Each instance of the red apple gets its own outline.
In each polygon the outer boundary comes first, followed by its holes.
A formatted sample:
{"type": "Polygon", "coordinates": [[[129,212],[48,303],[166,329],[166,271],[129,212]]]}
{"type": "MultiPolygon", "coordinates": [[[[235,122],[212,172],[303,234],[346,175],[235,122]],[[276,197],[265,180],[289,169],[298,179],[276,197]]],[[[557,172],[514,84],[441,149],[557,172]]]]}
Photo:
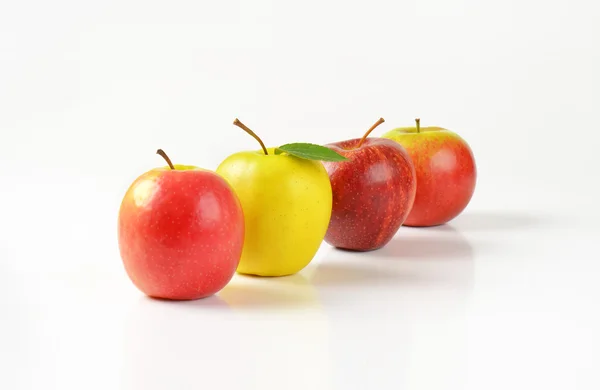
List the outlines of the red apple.
{"type": "Polygon", "coordinates": [[[407,152],[396,142],[381,138],[367,138],[370,132],[385,120],[381,117],[366,133],[361,139],[352,139],[325,145],[350,160],[339,162],[323,162],[330,178],[333,198],[331,218],[325,238],[326,243],[338,248],[359,251],[375,250],[387,244],[397,232],[410,212],[415,197],[416,185],[415,170],[407,152]]]}
{"type": "Polygon", "coordinates": [[[241,257],[245,228],[242,208],[238,198],[227,182],[214,172],[191,166],[173,165],[164,152],[160,150],[156,152],[164,157],[170,166],[151,170],[138,177],[128,189],[120,206],[118,222],[118,238],[120,252],[126,272],[135,286],[149,297],[173,300],[189,300],[207,297],[215,294],[228,284],[235,272],[241,257]]]}
{"type": "Polygon", "coordinates": [[[414,164],[417,176],[417,190],[413,208],[404,224],[408,226],[423,227],[445,224],[457,216],[466,208],[472,197],[475,189],[477,172],[474,156],[467,142],[456,133],[440,127],[420,127],[420,122],[417,118],[415,127],[396,128],[386,133],[381,137],[392,139],[404,147],[409,154],[414,164]]]}

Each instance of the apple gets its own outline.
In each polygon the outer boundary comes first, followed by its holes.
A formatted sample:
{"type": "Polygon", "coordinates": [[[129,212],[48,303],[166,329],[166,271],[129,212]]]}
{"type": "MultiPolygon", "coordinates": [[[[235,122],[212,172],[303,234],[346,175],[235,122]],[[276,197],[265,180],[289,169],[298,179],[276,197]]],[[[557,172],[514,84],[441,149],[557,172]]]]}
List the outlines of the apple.
{"type": "Polygon", "coordinates": [[[300,271],[311,262],[323,241],[331,214],[332,195],[329,177],[319,159],[327,157],[323,153],[335,159],[345,158],[319,145],[298,143],[268,148],[256,134],[237,119],[233,123],[256,139],[261,146],[261,150],[237,152],[225,158],[215,171],[227,180],[234,189],[242,205],[246,227],[243,251],[237,273],[261,276],[282,276],[294,274],[300,271]]]}
{"type": "Polygon", "coordinates": [[[228,284],[235,273],[242,252],[245,227],[241,203],[228,183],[214,172],[193,166],[175,165],[161,149],[156,152],[165,159],[169,166],[153,169],[139,176],[128,189],[121,203],[118,219],[118,237],[119,249],[126,272],[135,286],[150,297],[172,300],[191,300],[207,297],[215,294],[228,284]]]}
{"type": "Polygon", "coordinates": [[[416,185],[415,169],[409,156],[402,146],[392,140],[367,136],[385,120],[381,118],[359,139],[351,139],[324,145],[350,159],[342,162],[323,162],[331,181],[333,197],[332,214],[325,239],[328,244],[341,249],[360,251],[368,251],[378,249],[386,245],[397,232],[409,214],[415,197],[416,185]]]}
{"type": "Polygon", "coordinates": [[[406,226],[423,227],[441,225],[446,223],[458,216],[466,207],[472,198],[475,189],[477,172],[473,153],[467,142],[456,133],[440,127],[420,127],[420,120],[416,118],[416,126],[396,128],[385,133],[382,137],[396,141],[406,149],[414,163],[417,176],[417,191],[413,207],[405,223],[406,226]]]}

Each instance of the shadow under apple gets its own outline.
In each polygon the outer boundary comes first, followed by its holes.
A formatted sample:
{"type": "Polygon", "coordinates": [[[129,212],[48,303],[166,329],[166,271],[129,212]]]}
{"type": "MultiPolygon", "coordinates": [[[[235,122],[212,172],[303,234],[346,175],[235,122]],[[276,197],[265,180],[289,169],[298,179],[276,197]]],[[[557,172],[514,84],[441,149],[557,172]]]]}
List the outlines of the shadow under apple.
{"type": "Polygon", "coordinates": [[[286,308],[314,306],[319,304],[318,292],[309,279],[300,272],[293,275],[278,277],[264,277],[236,274],[228,284],[215,295],[201,299],[180,301],[155,298],[145,296],[142,298],[147,304],[166,305],[173,308],[180,307],[188,309],[192,308],[200,310],[233,310],[245,308],[258,308],[262,309],[275,308],[286,308]]]}
{"type": "Polygon", "coordinates": [[[221,298],[216,294],[211,296],[199,299],[191,300],[171,300],[144,296],[144,298],[158,305],[159,304],[169,305],[173,307],[179,307],[196,308],[210,310],[226,310],[230,309],[229,305],[221,298]]]}
{"type": "Polygon", "coordinates": [[[444,226],[428,228],[431,234],[407,235],[403,234],[403,226],[399,232],[387,245],[376,251],[371,252],[371,256],[401,259],[442,260],[450,260],[472,262],[474,254],[473,248],[469,241],[459,233],[451,226],[446,225],[444,226]],[[438,232],[444,232],[442,235],[438,232]]]}
{"type": "Polygon", "coordinates": [[[311,372],[311,376],[302,376],[285,388],[306,389],[316,377],[319,384],[329,381],[331,366],[328,348],[329,326],[328,318],[319,310],[310,311],[293,309],[314,305],[319,302],[316,291],[302,275],[278,278],[250,278],[237,276],[216,296],[193,301],[164,301],[143,297],[130,306],[124,326],[121,381],[122,387],[130,389],[181,388],[196,388],[204,384],[218,383],[220,388],[243,388],[250,378],[260,377],[263,384],[285,383],[287,379],[307,370],[311,372]],[[296,315],[280,315],[281,308],[290,308],[296,315]],[[272,308],[277,310],[267,313],[272,308]]]}
{"type": "Polygon", "coordinates": [[[452,226],[430,228],[425,234],[423,230],[406,234],[402,227],[396,236],[385,246],[377,250],[366,252],[349,252],[332,248],[317,267],[311,280],[313,284],[319,287],[328,286],[388,286],[394,288],[417,287],[448,287],[471,290],[474,278],[474,249],[470,242],[452,226]]]}
{"type": "Polygon", "coordinates": [[[261,277],[242,275],[238,275],[217,295],[226,302],[228,306],[234,309],[252,308],[269,309],[303,307],[318,306],[320,302],[319,298],[318,291],[308,278],[306,278],[301,272],[293,275],[278,277],[261,277]]]}
{"type": "Polygon", "coordinates": [[[333,259],[329,256],[324,258],[321,262],[315,269],[311,279],[312,284],[318,287],[335,286],[341,286],[346,285],[363,287],[397,282],[402,276],[393,271],[379,269],[373,264],[364,263],[358,264],[354,261],[343,261],[340,259],[333,259]]]}
{"type": "Polygon", "coordinates": [[[451,226],[457,230],[466,232],[489,231],[498,231],[515,230],[539,226],[543,224],[547,224],[553,220],[547,214],[545,216],[533,213],[514,211],[473,211],[471,212],[466,212],[458,216],[443,226],[451,226]]]}

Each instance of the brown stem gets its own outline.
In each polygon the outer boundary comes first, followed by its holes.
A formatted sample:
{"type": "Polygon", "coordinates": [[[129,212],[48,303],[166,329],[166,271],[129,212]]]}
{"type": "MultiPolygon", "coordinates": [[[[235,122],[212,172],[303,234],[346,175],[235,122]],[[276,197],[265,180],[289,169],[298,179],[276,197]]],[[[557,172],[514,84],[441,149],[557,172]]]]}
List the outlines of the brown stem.
{"type": "Polygon", "coordinates": [[[420,118],[416,118],[415,120],[416,124],[416,127],[417,133],[420,133],[420,118]]]}
{"type": "Polygon", "coordinates": [[[235,125],[239,127],[245,131],[259,142],[260,145],[263,150],[265,155],[269,155],[267,149],[261,139],[250,129],[240,121],[236,118],[233,123],[235,125]]]}
{"type": "Polygon", "coordinates": [[[173,170],[175,169],[175,168],[170,159],[167,155],[162,149],[158,149],[156,153],[165,159],[172,171],[173,170]]]}
{"type": "Polygon", "coordinates": [[[364,142],[368,136],[374,129],[385,121],[383,118],[379,118],[379,119],[363,136],[359,142],[357,146],[358,147],[360,147],[364,142]]]}

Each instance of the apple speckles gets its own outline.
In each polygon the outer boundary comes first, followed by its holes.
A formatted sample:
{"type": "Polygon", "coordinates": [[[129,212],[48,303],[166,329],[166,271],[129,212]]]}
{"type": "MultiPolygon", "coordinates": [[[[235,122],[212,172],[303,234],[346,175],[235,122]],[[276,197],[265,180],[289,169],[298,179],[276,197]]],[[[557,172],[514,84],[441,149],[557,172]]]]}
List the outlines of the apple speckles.
{"type": "Polygon", "coordinates": [[[166,170],[159,179],[154,173],[149,179],[139,178],[139,183],[152,179],[156,184],[153,196],[146,199],[137,206],[132,191],[125,195],[119,218],[119,246],[126,271],[135,285],[147,295],[170,299],[193,299],[213,294],[222,288],[234,274],[241,254],[244,228],[242,210],[235,195],[222,179],[212,173],[170,173],[166,170]],[[217,201],[205,206],[213,213],[211,220],[202,217],[200,197],[209,192],[217,201]],[[220,214],[214,215],[215,203],[220,214]],[[215,218],[222,218],[215,223],[215,218]]]}
{"type": "Polygon", "coordinates": [[[389,241],[400,227],[412,205],[415,184],[414,169],[406,152],[393,141],[371,138],[366,141],[361,148],[353,149],[356,139],[340,143],[345,150],[344,154],[352,159],[343,163],[325,163],[332,184],[333,198],[332,216],[325,240],[333,246],[355,250],[371,250],[382,246],[389,241]]]}
{"type": "Polygon", "coordinates": [[[390,134],[389,138],[396,140],[407,150],[415,166],[417,178],[417,188],[414,204],[410,214],[404,224],[411,226],[433,226],[445,223],[457,216],[468,204],[474,192],[476,176],[476,169],[473,155],[467,143],[455,133],[448,131],[438,131],[418,136],[414,134],[408,137],[397,134],[390,134]]]}

